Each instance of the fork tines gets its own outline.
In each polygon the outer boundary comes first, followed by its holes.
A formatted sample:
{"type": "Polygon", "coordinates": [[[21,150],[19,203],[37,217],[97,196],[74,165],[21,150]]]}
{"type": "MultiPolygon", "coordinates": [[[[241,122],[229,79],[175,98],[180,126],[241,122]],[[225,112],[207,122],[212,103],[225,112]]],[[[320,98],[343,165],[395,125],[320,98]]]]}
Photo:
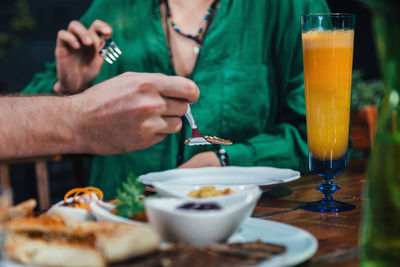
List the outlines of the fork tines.
{"type": "Polygon", "coordinates": [[[104,47],[99,51],[99,53],[108,63],[113,64],[113,62],[117,60],[117,59],[122,53],[121,51],[114,41],[110,38],[106,39],[104,39],[105,43],[104,47]]]}

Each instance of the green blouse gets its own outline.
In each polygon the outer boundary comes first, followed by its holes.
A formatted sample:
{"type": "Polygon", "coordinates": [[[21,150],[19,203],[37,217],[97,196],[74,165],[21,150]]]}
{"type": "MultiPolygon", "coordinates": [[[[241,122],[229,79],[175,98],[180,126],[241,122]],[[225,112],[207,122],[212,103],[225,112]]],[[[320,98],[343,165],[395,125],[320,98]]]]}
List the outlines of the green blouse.
{"type": "MultiPolygon", "coordinates": [[[[199,86],[201,93],[200,99],[191,108],[201,132],[206,135],[213,135],[234,141],[234,145],[224,147],[229,155],[231,165],[246,166],[271,166],[297,169],[303,172],[308,172],[303,73],[301,39],[300,16],[305,13],[330,12],[324,0],[220,0],[220,4],[207,34],[190,78],[199,86]]],[[[95,83],[97,83],[126,71],[158,73],[176,75],[170,59],[165,35],[163,31],[159,4],[159,0],[95,0],[81,20],[84,25],[89,26],[96,18],[108,22],[114,29],[113,38],[124,53],[119,60],[112,65],[105,63],[95,83]]],[[[131,153],[111,156],[94,156],[92,166],[90,183],[103,189],[106,198],[114,198],[116,190],[127,177],[130,172],[140,175],[145,173],[175,168],[180,160],[186,161],[197,153],[216,148],[212,146],[183,146],[184,139],[190,137],[191,129],[185,120],[183,131],[175,134],[168,135],[162,142],[147,149],[131,153]]],[[[51,93],[56,79],[56,67],[53,63],[48,65],[45,72],[37,74],[29,85],[24,89],[24,93],[51,93]]]]}

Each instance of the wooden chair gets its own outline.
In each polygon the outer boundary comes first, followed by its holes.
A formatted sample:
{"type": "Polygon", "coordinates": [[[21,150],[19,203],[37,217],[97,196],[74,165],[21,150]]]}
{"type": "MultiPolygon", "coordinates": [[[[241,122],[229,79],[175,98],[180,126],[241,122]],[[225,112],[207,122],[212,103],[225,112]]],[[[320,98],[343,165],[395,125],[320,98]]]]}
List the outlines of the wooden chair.
{"type": "Polygon", "coordinates": [[[17,164],[26,164],[33,163],[35,167],[36,182],[38,198],[39,208],[41,210],[47,210],[50,206],[49,175],[47,167],[48,163],[60,162],[63,160],[73,160],[73,171],[74,181],[76,186],[83,186],[83,169],[82,158],[78,155],[56,155],[58,156],[53,156],[10,160],[4,160],[0,161],[0,181],[1,185],[11,186],[9,168],[10,165],[17,164]]]}

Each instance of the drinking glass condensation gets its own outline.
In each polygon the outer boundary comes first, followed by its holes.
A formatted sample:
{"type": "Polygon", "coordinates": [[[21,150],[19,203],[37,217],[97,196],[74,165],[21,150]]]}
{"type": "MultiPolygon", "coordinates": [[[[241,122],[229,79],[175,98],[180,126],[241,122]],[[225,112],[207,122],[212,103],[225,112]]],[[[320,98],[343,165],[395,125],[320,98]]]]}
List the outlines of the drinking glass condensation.
{"type": "Polygon", "coordinates": [[[347,162],[347,155],[349,131],[350,105],[354,34],[354,14],[311,14],[302,16],[302,33],[305,87],[307,130],[309,153],[309,166],[311,171],[323,177],[323,184],[316,188],[323,193],[323,200],[309,203],[301,207],[305,209],[324,212],[335,212],[353,209],[354,205],[333,200],[333,193],[340,188],[333,183],[333,178],[343,171],[347,162]]]}

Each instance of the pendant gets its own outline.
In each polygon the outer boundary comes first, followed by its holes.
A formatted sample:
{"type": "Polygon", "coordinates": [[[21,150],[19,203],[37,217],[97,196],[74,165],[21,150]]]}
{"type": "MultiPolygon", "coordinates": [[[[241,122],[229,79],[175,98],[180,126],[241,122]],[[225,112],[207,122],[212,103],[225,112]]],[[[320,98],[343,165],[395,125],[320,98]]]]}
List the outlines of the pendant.
{"type": "Polygon", "coordinates": [[[194,46],[193,48],[193,52],[197,55],[199,53],[200,49],[198,46],[194,46]]]}

